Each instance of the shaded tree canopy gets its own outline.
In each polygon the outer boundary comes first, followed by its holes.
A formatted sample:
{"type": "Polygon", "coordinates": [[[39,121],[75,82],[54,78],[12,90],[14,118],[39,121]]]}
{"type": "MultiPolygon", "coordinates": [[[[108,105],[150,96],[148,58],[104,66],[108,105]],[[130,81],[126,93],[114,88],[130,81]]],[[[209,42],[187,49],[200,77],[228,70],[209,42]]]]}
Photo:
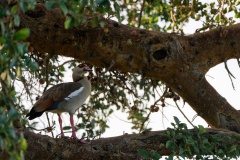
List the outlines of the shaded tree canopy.
{"type": "MultiPolygon", "coordinates": [[[[240,25],[236,23],[239,17],[239,1],[222,1],[206,3],[195,0],[161,1],[148,0],[136,1],[127,0],[65,1],[32,1],[28,2],[22,1],[1,1],[1,10],[0,15],[1,33],[0,40],[1,46],[0,69],[1,95],[0,104],[1,122],[0,135],[1,148],[4,152],[3,157],[34,159],[54,158],[71,159],[81,159],[120,158],[135,159],[139,157],[158,159],[163,155],[168,155],[170,160],[175,155],[191,158],[201,158],[205,155],[214,155],[218,158],[238,157],[239,153],[238,139],[240,130],[240,113],[233,107],[206,81],[205,74],[213,67],[220,63],[224,63],[230,77],[234,77],[228,69],[227,60],[234,58],[239,64],[239,37],[240,25]],[[80,123],[76,124],[76,129],[84,130],[82,137],[91,139],[91,143],[84,145],[72,140],[39,135],[31,132],[37,129],[37,124],[28,121],[24,118],[30,108],[26,102],[34,103],[36,95],[40,94],[53,85],[61,82],[65,72],[79,63],[86,63],[95,71],[89,75],[93,88],[89,102],[76,112],[76,117],[81,119],[80,123]],[[165,131],[150,132],[146,127],[152,113],[161,111],[168,103],[169,99],[177,105],[180,99],[189,104],[209,125],[212,129],[204,129],[201,125],[190,130],[176,116],[173,125],[173,129],[169,128],[165,131]],[[133,124],[133,128],[141,134],[126,135],[105,139],[97,138],[109,127],[107,121],[109,116],[120,109],[128,115],[128,119],[133,124]],[[193,21],[202,21],[202,26],[190,35],[186,35],[184,26],[193,21]],[[72,57],[67,60],[63,57],[72,57]],[[154,99],[153,103],[148,103],[154,99]]],[[[47,127],[40,132],[52,132],[53,137],[54,121],[47,115],[47,127]]]]}

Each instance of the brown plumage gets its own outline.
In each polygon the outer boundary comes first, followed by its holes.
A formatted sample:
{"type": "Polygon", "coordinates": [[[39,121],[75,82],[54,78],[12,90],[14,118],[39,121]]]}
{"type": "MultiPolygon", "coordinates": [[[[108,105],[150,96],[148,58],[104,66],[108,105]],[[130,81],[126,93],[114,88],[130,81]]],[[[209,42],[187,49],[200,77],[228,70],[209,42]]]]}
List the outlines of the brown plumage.
{"type": "MultiPolygon", "coordinates": [[[[82,84],[81,83],[73,82],[69,82],[67,83],[62,83],[54,86],[50,88],[46,91],[44,93],[33,106],[33,110],[36,112],[41,112],[53,110],[57,109],[56,107],[56,103],[58,103],[62,101],[66,98],[73,92],[81,88],[82,86],[82,84]]],[[[28,116],[30,120],[36,118],[36,117],[30,114],[31,112],[27,114],[27,118],[28,116]]],[[[42,115],[37,116],[38,117],[42,115]]]]}

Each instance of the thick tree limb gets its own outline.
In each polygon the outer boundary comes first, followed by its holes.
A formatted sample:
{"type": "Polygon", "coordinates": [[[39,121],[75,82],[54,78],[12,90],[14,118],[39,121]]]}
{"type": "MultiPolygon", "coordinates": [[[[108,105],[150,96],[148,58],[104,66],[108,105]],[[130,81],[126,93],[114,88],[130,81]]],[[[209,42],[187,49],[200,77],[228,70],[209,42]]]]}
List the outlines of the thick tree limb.
{"type": "MultiPolygon", "coordinates": [[[[126,159],[130,160],[141,159],[141,158],[137,152],[138,149],[145,149],[150,152],[157,151],[161,155],[169,155],[171,152],[171,150],[166,148],[165,144],[169,139],[165,135],[167,131],[153,131],[146,134],[126,134],[121,136],[109,138],[103,138],[91,141],[90,144],[81,144],[78,140],[70,139],[55,139],[51,137],[37,134],[24,130],[23,132],[26,139],[28,143],[28,149],[25,156],[26,159],[32,159],[36,160],[49,159],[53,160],[56,159],[87,160],[113,159],[126,159]]],[[[240,135],[235,132],[225,130],[213,129],[205,129],[210,135],[214,135],[220,132],[223,136],[223,140],[225,136],[229,136],[235,139],[236,145],[240,146],[239,139],[240,139],[240,135]]],[[[7,155],[3,153],[0,157],[2,159],[7,159],[7,155]]],[[[230,147],[233,143],[226,142],[225,144],[230,147]]],[[[195,130],[189,130],[194,134],[192,135],[197,135],[195,130]]],[[[18,132],[22,132],[20,129],[18,132]]]]}
{"type": "Polygon", "coordinates": [[[240,113],[235,110],[224,98],[219,95],[211,85],[206,81],[205,76],[206,72],[212,67],[226,60],[239,57],[240,43],[240,24],[214,29],[204,33],[198,33],[188,36],[182,36],[174,34],[143,30],[119,24],[111,20],[102,18],[102,22],[105,24],[104,28],[99,27],[91,28],[91,22],[94,16],[87,16],[88,24],[79,25],[78,27],[67,30],[64,29],[63,24],[66,18],[59,9],[47,10],[42,4],[37,4],[35,10],[24,13],[20,13],[21,22],[21,26],[30,28],[31,34],[28,40],[34,48],[40,52],[47,52],[50,54],[55,54],[72,57],[80,60],[89,62],[96,66],[108,68],[114,61],[114,64],[111,69],[127,72],[142,73],[146,76],[161,80],[164,82],[176,92],[202,117],[214,128],[223,128],[235,131],[240,132],[240,113]]]}

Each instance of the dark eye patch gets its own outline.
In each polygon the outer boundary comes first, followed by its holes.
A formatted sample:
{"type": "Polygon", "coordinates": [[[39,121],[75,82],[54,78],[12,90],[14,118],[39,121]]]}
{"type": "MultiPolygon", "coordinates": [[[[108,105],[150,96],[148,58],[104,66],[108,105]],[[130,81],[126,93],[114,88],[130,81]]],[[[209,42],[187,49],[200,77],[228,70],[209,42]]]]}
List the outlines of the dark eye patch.
{"type": "Polygon", "coordinates": [[[79,64],[78,67],[81,68],[82,68],[86,66],[83,62],[83,64],[79,64]]]}

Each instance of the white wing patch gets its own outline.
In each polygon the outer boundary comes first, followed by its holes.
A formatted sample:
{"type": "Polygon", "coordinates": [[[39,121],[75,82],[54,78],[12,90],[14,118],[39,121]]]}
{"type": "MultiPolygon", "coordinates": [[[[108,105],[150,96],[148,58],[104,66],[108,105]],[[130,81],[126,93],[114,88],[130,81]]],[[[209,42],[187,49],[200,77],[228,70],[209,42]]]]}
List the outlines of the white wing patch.
{"type": "Polygon", "coordinates": [[[69,100],[78,95],[83,91],[84,87],[81,87],[77,90],[76,90],[70,94],[65,98],[65,100],[69,100]]]}

